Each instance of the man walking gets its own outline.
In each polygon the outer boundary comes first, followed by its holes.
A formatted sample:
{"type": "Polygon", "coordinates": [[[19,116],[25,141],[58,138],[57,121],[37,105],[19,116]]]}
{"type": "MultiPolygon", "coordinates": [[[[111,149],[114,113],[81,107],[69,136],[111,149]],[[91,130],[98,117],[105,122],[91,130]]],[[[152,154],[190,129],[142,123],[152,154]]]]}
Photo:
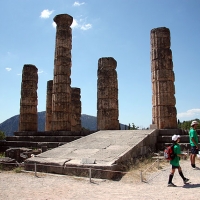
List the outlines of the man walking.
{"type": "Polygon", "coordinates": [[[195,164],[195,160],[196,156],[198,153],[198,137],[196,129],[199,123],[196,121],[192,121],[191,126],[189,133],[190,142],[191,148],[191,153],[190,157],[191,165],[193,169],[197,169],[195,164]]]}

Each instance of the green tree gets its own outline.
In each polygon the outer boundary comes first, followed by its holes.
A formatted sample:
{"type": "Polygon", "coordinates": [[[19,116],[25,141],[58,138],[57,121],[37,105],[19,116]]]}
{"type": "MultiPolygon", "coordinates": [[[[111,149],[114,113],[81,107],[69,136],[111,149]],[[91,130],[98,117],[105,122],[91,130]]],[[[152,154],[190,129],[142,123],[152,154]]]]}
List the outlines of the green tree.
{"type": "Polygon", "coordinates": [[[132,125],[132,130],[138,130],[140,128],[138,127],[137,127],[133,122],[132,125]]]}
{"type": "MultiPolygon", "coordinates": [[[[180,122],[178,119],[178,128],[185,130],[189,130],[191,126],[191,122],[195,120],[196,121],[198,121],[200,123],[200,120],[198,119],[194,119],[192,120],[191,120],[180,122]]],[[[196,129],[200,129],[200,124],[196,127],[198,128],[196,129]]]]}
{"type": "Polygon", "coordinates": [[[128,129],[129,130],[138,130],[140,128],[136,126],[135,125],[134,123],[132,123],[132,128],[129,122],[128,129]]]}
{"type": "Polygon", "coordinates": [[[0,131],[0,140],[4,140],[5,138],[6,137],[4,132],[2,131],[0,131]]]}

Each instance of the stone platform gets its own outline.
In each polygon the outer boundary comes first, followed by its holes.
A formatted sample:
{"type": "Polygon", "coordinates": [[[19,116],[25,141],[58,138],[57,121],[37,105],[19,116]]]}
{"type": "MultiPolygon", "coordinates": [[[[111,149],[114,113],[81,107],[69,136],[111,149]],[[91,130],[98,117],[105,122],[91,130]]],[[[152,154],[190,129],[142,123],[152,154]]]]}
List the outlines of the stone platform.
{"type": "Polygon", "coordinates": [[[22,147],[35,149],[40,148],[43,146],[45,146],[49,149],[58,147],[59,146],[86,136],[91,134],[95,132],[93,131],[89,131],[85,130],[83,131],[37,131],[39,132],[34,131],[30,131],[14,132],[14,136],[10,136],[6,137],[6,140],[2,141],[0,141],[0,151],[5,151],[10,148],[15,148],[22,147]]]}
{"type": "Polygon", "coordinates": [[[35,171],[35,163],[36,165],[36,170],[42,172],[61,174],[80,176],[89,176],[90,169],[91,167],[91,176],[97,178],[115,179],[123,174],[121,173],[112,171],[124,171],[130,163],[133,163],[135,158],[149,154],[150,152],[154,152],[157,140],[158,130],[111,130],[99,131],[92,134],[76,140],[58,147],[37,155],[37,156],[30,158],[25,161],[25,170],[31,171],[35,171]]]}

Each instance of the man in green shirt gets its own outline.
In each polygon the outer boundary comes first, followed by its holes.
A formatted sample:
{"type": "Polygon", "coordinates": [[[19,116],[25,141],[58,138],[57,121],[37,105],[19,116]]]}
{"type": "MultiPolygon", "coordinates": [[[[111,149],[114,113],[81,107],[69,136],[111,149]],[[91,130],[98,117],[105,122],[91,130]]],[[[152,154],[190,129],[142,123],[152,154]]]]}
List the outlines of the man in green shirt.
{"type": "Polygon", "coordinates": [[[186,155],[181,153],[180,145],[178,144],[180,141],[180,135],[173,135],[172,137],[174,152],[175,156],[176,155],[174,159],[170,161],[171,166],[172,164],[172,169],[170,174],[169,177],[168,183],[168,187],[176,187],[176,185],[172,183],[172,180],[176,169],[178,169],[179,174],[183,180],[184,183],[186,183],[190,180],[189,179],[184,177],[181,167],[179,163],[180,157],[185,157],[186,155]]]}
{"type": "Polygon", "coordinates": [[[192,121],[191,126],[189,133],[190,142],[191,148],[191,153],[190,157],[191,165],[193,169],[197,169],[195,164],[195,160],[196,156],[198,153],[198,137],[196,129],[199,123],[196,121],[192,121]]]}

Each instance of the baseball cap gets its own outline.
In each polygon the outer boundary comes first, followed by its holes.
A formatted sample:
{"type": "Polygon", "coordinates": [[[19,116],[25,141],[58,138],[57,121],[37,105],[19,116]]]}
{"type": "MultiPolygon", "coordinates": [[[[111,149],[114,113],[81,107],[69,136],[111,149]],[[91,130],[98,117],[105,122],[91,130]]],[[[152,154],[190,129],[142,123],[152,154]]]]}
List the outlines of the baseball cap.
{"type": "Polygon", "coordinates": [[[180,135],[173,135],[172,138],[173,141],[176,141],[179,137],[180,139],[180,135]]]}

